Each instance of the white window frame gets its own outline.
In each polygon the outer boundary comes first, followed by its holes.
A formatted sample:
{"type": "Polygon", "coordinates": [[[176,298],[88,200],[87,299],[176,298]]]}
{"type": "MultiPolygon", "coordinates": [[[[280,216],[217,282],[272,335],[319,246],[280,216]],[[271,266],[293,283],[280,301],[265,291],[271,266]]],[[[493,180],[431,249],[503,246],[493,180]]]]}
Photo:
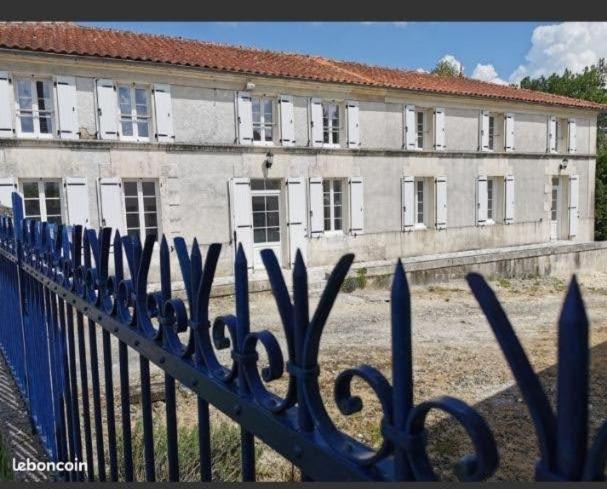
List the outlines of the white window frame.
{"type": "Polygon", "coordinates": [[[62,183],[60,179],[46,178],[48,179],[24,179],[19,182],[19,188],[24,200],[24,217],[29,219],[29,215],[25,214],[26,210],[25,200],[33,200],[33,198],[25,197],[24,188],[24,184],[36,183],[38,187],[38,197],[40,213],[40,221],[47,221],[48,215],[46,204],[46,198],[45,183],[56,183],[59,188],[59,195],[60,215],[61,223],[65,224],[66,221],[64,207],[65,198],[62,183]]]}
{"type": "Polygon", "coordinates": [[[427,127],[427,119],[426,110],[422,109],[418,109],[420,110],[416,110],[415,116],[416,138],[416,149],[423,150],[425,147],[426,140],[425,135],[427,127]],[[421,132],[420,129],[420,124],[419,120],[420,114],[422,118],[421,125],[421,132]],[[420,144],[420,137],[421,139],[421,147],[420,144]]]}
{"type": "Polygon", "coordinates": [[[148,142],[151,141],[151,134],[154,134],[152,107],[152,87],[149,85],[130,82],[116,82],[115,86],[116,92],[118,127],[119,139],[123,141],[148,142]],[[133,135],[126,135],[123,133],[122,120],[123,115],[120,104],[120,89],[122,86],[129,89],[131,108],[130,122],[133,130],[133,135]],[[142,89],[146,91],[147,111],[147,115],[142,117],[137,113],[136,98],[135,94],[137,89],[142,89]],[[138,131],[138,121],[146,119],[148,124],[148,136],[139,136],[138,131]]]}
{"type": "Polygon", "coordinates": [[[57,125],[55,108],[56,100],[54,82],[50,77],[38,77],[30,75],[14,75],[12,79],[14,90],[15,114],[15,127],[17,136],[23,138],[27,138],[50,139],[54,138],[57,125]],[[18,89],[19,81],[29,81],[31,85],[32,95],[32,106],[31,111],[33,123],[33,132],[23,132],[21,128],[21,109],[19,105],[19,96],[18,89]],[[38,99],[36,85],[38,81],[49,83],[50,93],[50,109],[47,109],[43,112],[49,112],[51,124],[50,133],[40,133],[40,111],[38,105],[38,99]]]}
{"type": "Polygon", "coordinates": [[[138,212],[139,222],[139,235],[143,244],[147,235],[147,228],[145,224],[144,198],[142,188],[144,183],[153,183],[155,189],[156,211],[156,220],[157,240],[160,241],[162,236],[162,227],[160,203],[160,186],[157,179],[148,179],[144,178],[136,179],[122,179],[122,204],[125,234],[128,235],[128,228],[126,201],[125,183],[137,183],[138,212]]]}
{"type": "Polygon", "coordinates": [[[497,202],[497,177],[487,177],[487,217],[484,225],[494,225],[496,222],[497,202]]]}
{"type": "Polygon", "coordinates": [[[426,178],[420,177],[416,177],[414,180],[414,202],[415,200],[414,209],[414,230],[423,230],[427,229],[428,207],[427,209],[428,194],[428,190],[426,182],[426,178]],[[419,199],[419,187],[421,183],[422,199],[421,203],[422,207],[422,222],[418,222],[419,214],[419,210],[418,212],[420,202],[419,199]]]}
{"type": "Polygon", "coordinates": [[[345,197],[346,180],[341,178],[327,178],[323,180],[323,224],[324,234],[327,236],[344,234],[345,214],[345,204],[344,206],[345,197]],[[334,183],[339,181],[341,185],[341,229],[335,229],[335,194],[334,183]],[[324,199],[325,195],[325,182],[329,184],[329,210],[330,228],[326,229],[326,223],[324,199]]]}
{"type": "Polygon", "coordinates": [[[322,146],[328,148],[341,148],[342,130],[342,121],[343,121],[341,104],[336,101],[322,101],[321,105],[322,111],[322,120],[323,142],[322,146]],[[324,115],[325,107],[329,107],[331,106],[335,107],[337,112],[338,118],[338,125],[337,129],[338,137],[339,141],[337,143],[333,142],[333,134],[334,130],[333,123],[333,119],[327,118],[328,125],[325,125],[324,120],[324,115]],[[325,132],[328,132],[328,138],[329,142],[324,142],[324,136],[325,132]]]}
{"type": "Polygon", "coordinates": [[[252,131],[252,144],[260,146],[271,146],[275,145],[275,140],[277,128],[276,118],[277,114],[275,97],[259,96],[251,96],[251,107],[252,131]],[[272,108],[272,120],[271,124],[265,124],[265,112],[262,110],[264,101],[270,101],[272,108]],[[253,115],[253,104],[255,99],[259,100],[260,104],[260,119],[259,123],[256,122],[253,115]],[[272,141],[265,141],[265,130],[268,125],[272,125],[272,141]],[[255,140],[255,130],[257,123],[258,125],[259,124],[261,140],[255,140]]]}

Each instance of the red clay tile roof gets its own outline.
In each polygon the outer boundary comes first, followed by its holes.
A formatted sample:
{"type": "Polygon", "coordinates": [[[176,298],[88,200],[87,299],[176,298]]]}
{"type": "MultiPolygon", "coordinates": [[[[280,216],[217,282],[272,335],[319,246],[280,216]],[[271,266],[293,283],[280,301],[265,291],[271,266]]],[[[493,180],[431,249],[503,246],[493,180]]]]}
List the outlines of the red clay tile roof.
{"type": "Polygon", "coordinates": [[[450,95],[478,97],[596,110],[606,110],[607,106],[583,100],[534,91],[483,82],[464,77],[446,77],[410,71],[372,66],[359,63],[332,60],[321,57],[277,52],[162,36],[79,26],[73,23],[19,22],[0,22],[0,48],[83,56],[89,56],[136,61],[162,63],[238,73],[408,90],[450,95]]]}

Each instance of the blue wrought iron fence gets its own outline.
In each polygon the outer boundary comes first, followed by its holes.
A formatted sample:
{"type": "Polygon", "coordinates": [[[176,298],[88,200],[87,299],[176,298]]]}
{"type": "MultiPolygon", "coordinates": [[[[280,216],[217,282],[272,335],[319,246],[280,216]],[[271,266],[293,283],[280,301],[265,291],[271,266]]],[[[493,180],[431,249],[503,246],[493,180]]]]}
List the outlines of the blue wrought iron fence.
{"type": "MultiPolygon", "coordinates": [[[[236,313],[211,320],[209,313],[210,294],[221,245],[210,244],[204,262],[196,239],[188,252],[185,240],[176,237],[174,244],[186,292],[186,302],[172,295],[168,241],[160,241],[160,291],[148,292],[148,275],[156,240],[147,236],[145,243],[107,228],[99,230],[59,227],[23,219],[22,198],[13,193],[14,218],[0,219],[0,346],[29,409],[33,423],[52,461],[87,460],[88,471],[60,474],[68,480],[119,480],[119,464],[125,481],[134,479],[128,350],[138,353],[140,361],[140,384],[146,481],[155,479],[154,435],[150,383],[150,361],[164,372],[168,474],[170,481],[179,479],[178,438],[175,391],[177,381],[197,395],[198,437],[201,481],[211,480],[210,404],[239,424],[242,480],[255,480],[255,436],[301,469],[302,480],[436,480],[436,474],[426,451],[426,417],[431,410],[444,411],[465,428],[475,450],[458,462],[454,470],[460,480],[475,481],[491,477],[498,465],[498,450],[488,424],[476,410],[460,400],[446,396],[415,404],[413,396],[410,295],[403,264],[396,264],[391,293],[392,383],[370,364],[350,368],[337,375],[334,388],[335,401],[342,414],[349,415],[363,410],[362,400],[352,390],[353,379],[363,380],[374,392],[382,408],[381,445],[374,450],[338,429],[325,408],[319,384],[319,348],[325,324],[354,257],[345,254],[333,269],[315,310],[310,312],[306,267],[299,253],[293,269],[292,299],[275,256],[269,249],[261,252],[287,341],[286,360],[275,336],[270,331],[254,331],[250,326],[247,261],[240,247],[234,263],[236,313]],[[121,437],[117,433],[110,337],[118,339],[121,437]],[[267,385],[285,374],[289,375],[287,392],[282,398],[268,390],[267,385]],[[221,363],[216,350],[230,350],[231,358],[227,366],[221,363]],[[263,348],[268,363],[260,369],[258,348],[263,348]],[[102,334],[101,354],[97,346],[98,330],[102,334]],[[189,333],[187,343],[181,342],[181,333],[189,333]],[[104,371],[102,386],[99,371],[104,371]]],[[[537,480],[603,480],[607,443],[607,423],[600,430],[588,450],[588,322],[576,278],[571,281],[559,322],[558,400],[555,413],[499,301],[482,277],[472,273],[466,278],[486,317],[509,364],[531,414],[536,431],[541,456],[536,466],[537,480]]]]}

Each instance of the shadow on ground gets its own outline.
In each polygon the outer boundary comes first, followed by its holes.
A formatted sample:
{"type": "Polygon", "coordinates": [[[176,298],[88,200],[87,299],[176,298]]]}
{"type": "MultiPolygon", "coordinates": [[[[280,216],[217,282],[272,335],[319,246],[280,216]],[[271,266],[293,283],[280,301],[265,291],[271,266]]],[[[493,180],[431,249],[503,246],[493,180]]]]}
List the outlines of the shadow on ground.
{"type": "MultiPolygon", "coordinates": [[[[505,480],[528,481],[533,480],[535,467],[539,454],[535,429],[530,417],[527,406],[523,400],[518,387],[514,386],[482,401],[474,406],[490,425],[497,444],[500,457],[500,465],[491,480],[505,480]]],[[[438,474],[444,479],[454,479],[452,467],[459,458],[473,449],[464,430],[451,418],[444,418],[428,428],[429,455],[438,474]]],[[[607,341],[591,348],[589,394],[589,437],[590,443],[603,422],[607,420],[607,341]]],[[[539,372],[539,378],[554,407],[556,406],[556,381],[557,369],[556,365],[539,372]]]]}

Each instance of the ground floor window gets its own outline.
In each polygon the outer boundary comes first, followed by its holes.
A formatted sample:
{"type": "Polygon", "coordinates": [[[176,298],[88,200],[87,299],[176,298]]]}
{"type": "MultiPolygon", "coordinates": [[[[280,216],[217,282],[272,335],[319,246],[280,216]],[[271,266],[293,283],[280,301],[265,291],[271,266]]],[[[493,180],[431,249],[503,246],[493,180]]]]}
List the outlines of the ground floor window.
{"type": "Polygon", "coordinates": [[[253,236],[255,244],[266,243],[276,243],[280,242],[280,180],[268,179],[259,179],[257,180],[251,180],[251,191],[253,218],[253,236]]]}
{"type": "Polygon", "coordinates": [[[24,205],[25,217],[60,225],[62,222],[62,217],[61,186],[60,181],[48,180],[41,180],[39,181],[27,181],[22,183],[22,190],[24,198],[24,205]]]}
{"type": "Polygon", "coordinates": [[[124,181],[124,193],[127,233],[130,235],[138,235],[142,240],[148,235],[152,235],[158,238],[158,201],[157,182],[152,180],[130,180],[124,181]]]}
{"type": "Polygon", "coordinates": [[[343,231],[343,181],[340,179],[325,179],[323,182],[323,195],[324,217],[324,231],[343,231]]]}

